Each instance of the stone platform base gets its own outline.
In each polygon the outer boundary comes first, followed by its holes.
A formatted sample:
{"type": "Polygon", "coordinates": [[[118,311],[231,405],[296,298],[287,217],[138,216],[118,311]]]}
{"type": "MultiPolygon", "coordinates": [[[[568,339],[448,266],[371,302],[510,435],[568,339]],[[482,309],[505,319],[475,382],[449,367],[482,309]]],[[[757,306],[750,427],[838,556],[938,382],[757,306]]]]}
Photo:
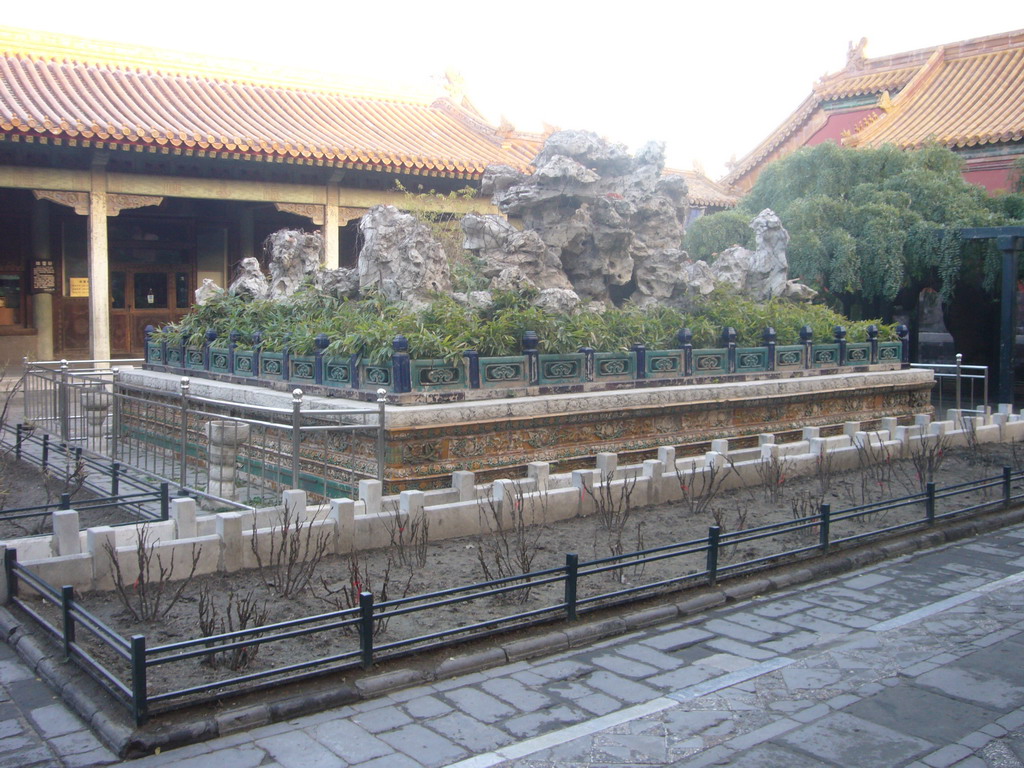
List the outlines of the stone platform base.
{"type": "MultiPolygon", "coordinates": [[[[848,421],[870,422],[883,417],[904,417],[931,412],[930,395],[934,380],[930,369],[834,371],[815,376],[599,392],[545,395],[459,403],[387,405],[386,413],[386,456],[385,493],[448,486],[453,470],[476,471],[479,481],[524,474],[528,462],[549,461],[563,470],[600,452],[614,452],[631,462],[653,457],[660,446],[696,446],[712,440],[772,432],[778,434],[808,426],[836,425],[848,421]]],[[[254,387],[192,378],[191,395],[236,403],[291,409],[291,394],[254,387]]],[[[376,439],[371,433],[363,433],[337,453],[339,461],[354,462],[356,471],[372,478],[376,470],[376,439]]],[[[159,372],[132,370],[120,373],[120,382],[162,390],[173,398],[179,390],[181,377],[159,372]]],[[[305,397],[303,408],[367,408],[367,403],[339,399],[305,397]]],[[[324,461],[323,453],[309,459],[311,466],[324,461]]]]}

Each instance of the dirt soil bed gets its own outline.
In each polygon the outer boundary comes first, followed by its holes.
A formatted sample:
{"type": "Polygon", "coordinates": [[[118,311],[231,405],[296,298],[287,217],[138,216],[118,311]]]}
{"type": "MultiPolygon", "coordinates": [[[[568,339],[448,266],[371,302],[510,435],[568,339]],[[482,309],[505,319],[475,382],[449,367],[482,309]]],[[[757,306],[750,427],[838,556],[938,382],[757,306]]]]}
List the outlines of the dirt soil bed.
{"type": "MultiPolygon", "coordinates": [[[[359,591],[372,591],[378,601],[476,583],[502,574],[562,567],[569,552],[578,554],[581,562],[614,554],[706,537],[711,524],[730,532],[816,514],[821,502],[830,503],[833,515],[865,503],[904,496],[921,491],[917,468],[911,460],[892,460],[857,471],[835,472],[824,466],[815,477],[787,478],[784,463],[755,487],[714,494],[702,511],[696,511],[694,501],[624,511],[624,505],[611,499],[604,512],[499,536],[479,536],[423,544],[416,530],[394,530],[395,546],[351,557],[323,556],[303,587],[307,574],[273,568],[197,577],[185,583],[170,583],[161,597],[161,612],[180,587],[180,597],[165,614],[151,621],[138,621],[117,593],[94,593],[80,597],[87,608],[124,637],[144,633],[148,648],[204,636],[199,627],[224,631],[326,613],[355,605],[359,591]]],[[[353,627],[337,627],[299,638],[222,652],[213,661],[194,657],[149,669],[150,693],[167,691],[356,650],[359,640],[353,627]]],[[[505,595],[442,606],[379,623],[375,643],[379,645],[560,603],[563,585],[559,582],[505,595]]],[[[580,577],[580,598],[704,571],[705,552],[580,577]]],[[[934,480],[939,488],[1001,474],[1002,466],[1022,467],[1016,446],[993,444],[943,452],[934,480]]],[[[720,568],[799,546],[812,546],[819,540],[816,526],[722,549],[720,568]]],[[[924,517],[923,502],[900,509],[832,523],[832,540],[924,517]]],[[[999,487],[938,502],[937,512],[1000,497],[999,487]]],[[[139,609],[140,584],[125,585],[125,597],[136,613],[139,609]]],[[[95,653],[127,677],[127,667],[111,654],[98,648],[95,653]]],[[[8,475],[11,484],[39,482],[20,472],[8,475]]]]}

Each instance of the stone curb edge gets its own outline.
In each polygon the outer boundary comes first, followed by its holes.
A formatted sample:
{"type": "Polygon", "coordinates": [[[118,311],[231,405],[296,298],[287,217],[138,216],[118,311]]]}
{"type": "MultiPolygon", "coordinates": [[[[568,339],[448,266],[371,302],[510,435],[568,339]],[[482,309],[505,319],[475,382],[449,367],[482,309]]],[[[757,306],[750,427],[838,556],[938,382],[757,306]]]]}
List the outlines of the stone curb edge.
{"type": "Polygon", "coordinates": [[[366,700],[404,687],[451,678],[565,650],[703,611],[713,607],[821,579],[921,550],[930,549],[1024,521],[1024,506],[971,519],[954,521],[896,538],[755,574],[746,581],[703,589],[700,593],[678,601],[648,606],[624,615],[587,622],[509,642],[496,647],[447,658],[432,670],[396,669],[336,686],[330,690],[229,710],[218,715],[138,732],[101,710],[99,703],[110,699],[96,696],[93,683],[81,672],[71,670],[55,649],[47,649],[27,633],[9,609],[0,605],[0,637],[13,647],[34,673],[61,694],[62,700],[91,726],[110,749],[123,758],[139,757],[240,731],[366,700]]]}

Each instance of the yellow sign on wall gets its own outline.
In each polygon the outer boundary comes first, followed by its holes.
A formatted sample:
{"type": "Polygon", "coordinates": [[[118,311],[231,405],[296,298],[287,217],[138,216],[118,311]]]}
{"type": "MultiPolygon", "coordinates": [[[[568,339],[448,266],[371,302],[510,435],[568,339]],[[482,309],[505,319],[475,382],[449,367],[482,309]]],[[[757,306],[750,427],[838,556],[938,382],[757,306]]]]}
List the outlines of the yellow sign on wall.
{"type": "Polygon", "coordinates": [[[89,278],[77,277],[69,277],[69,297],[89,297],[89,278]]]}

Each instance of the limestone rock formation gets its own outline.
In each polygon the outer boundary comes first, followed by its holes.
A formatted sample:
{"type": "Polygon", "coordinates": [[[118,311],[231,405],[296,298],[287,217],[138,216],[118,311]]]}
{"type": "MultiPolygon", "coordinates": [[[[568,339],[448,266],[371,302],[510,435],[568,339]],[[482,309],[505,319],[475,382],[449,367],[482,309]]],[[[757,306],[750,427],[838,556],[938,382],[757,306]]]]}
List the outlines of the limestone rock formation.
{"type": "Polygon", "coordinates": [[[309,275],[315,274],[323,261],[324,244],[322,234],[318,231],[308,233],[301,230],[282,229],[269,235],[263,245],[269,257],[270,281],[269,297],[273,299],[283,298],[293,295],[309,275]]]}
{"type": "Polygon", "coordinates": [[[807,286],[788,280],[788,262],[786,253],[789,237],[777,215],[769,209],[764,209],[749,224],[755,233],[755,251],[738,246],[734,246],[720,253],[710,268],[717,281],[731,285],[739,292],[757,301],[764,301],[774,297],[784,297],[805,300],[813,297],[816,293],[807,286]]]}
{"type": "Polygon", "coordinates": [[[257,299],[266,298],[269,293],[269,285],[257,259],[252,257],[247,257],[242,260],[239,266],[234,279],[229,286],[228,291],[231,295],[242,296],[257,299]]]}
{"type": "Polygon", "coordinates": [[[427,303],[434,292],[451,292],[451,281],[448,261],[440,243],[434,239],[428,227],[411,214],[402,212],[393,206],[383,205],[371,208],[359,222],[364,241],[358,260],[359,291],[364,294],[371,289],[378,289],[387,299],[407,301],[415,305],[427,303]]]}
{"type": "Polygon", "coordinates": [[[204,278],[201,286],[195,290],[194,294],[195,298],[195,305],[202,306],[215,297],[225,293],[224,289],[217,285],[216,282],[209,278],[204,278]]]}
{"type": "Polygon", "coordinates": [[[349,268],[340,268],[333,270],[321,270],[316,273],[314,281],[317,289],[321,292],[339,299],[354,298],[358,296],[359,290],[359,275],[357,269],[349,268]]]}
{"type": "MultiPolygon", "coordinates": [[[[492,169],[485,175],[484,190],[493,193],[493,201],[505,215],[521,218],[525,229],[518,233],[510,226],[474,220],[465,224],[466,246],[493,268],[517,268],[522,276],[541,288],[571,288],[582,298],[611,304],[627,300],[674,299],[687,293],[678,273],[660,265],[677,262],[687,210],[685,181],[680,176],[662,179],[664,167],[663,145],[650,143],[632,157],[622,146],[611,144],[593,133],[582,131],[561,131],[550,136],[534,162],[535,172],[527,177],[506,167],[492,169]],[[560,274],[569,284],[559,284],[551,279],[560,274]]],[[[504,281],[509,283],[513,275],[505,275],[504,281]]]]}

